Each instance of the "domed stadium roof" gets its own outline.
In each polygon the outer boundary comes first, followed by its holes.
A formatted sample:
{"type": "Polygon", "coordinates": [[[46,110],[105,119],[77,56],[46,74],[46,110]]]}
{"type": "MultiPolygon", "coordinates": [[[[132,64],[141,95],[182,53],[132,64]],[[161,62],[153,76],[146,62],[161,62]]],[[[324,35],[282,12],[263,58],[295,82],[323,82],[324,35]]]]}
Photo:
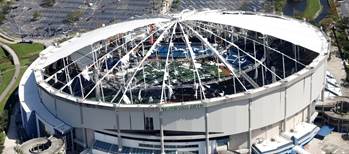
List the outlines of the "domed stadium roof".
{"type": "Polygon", "coordinates": [[[55,47],[50,47],[41,54],[40,62],[37,67],[39,74],[37,81],[44,80],[54,91],[68,94],[81,99],[120,104],[148,104],[171,103],[193,101],[204,101],[208,99],[241,93],[283,80],[310,65],[317,56],[325,54],[328,50],[328,43],[321,31],[307,23],[293,19],[278,16],[241,12],[204,11],[206,12],[187,12],[162,18],[136,20],[117,24],[101,28],[76,37],[55,47]]]}

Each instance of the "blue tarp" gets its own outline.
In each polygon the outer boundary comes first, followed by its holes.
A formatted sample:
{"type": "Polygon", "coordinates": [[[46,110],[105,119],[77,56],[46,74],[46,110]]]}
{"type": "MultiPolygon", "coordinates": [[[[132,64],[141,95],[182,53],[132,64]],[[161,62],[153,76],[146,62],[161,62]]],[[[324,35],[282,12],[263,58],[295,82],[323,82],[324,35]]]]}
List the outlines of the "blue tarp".
{"type": "Polygon", "coordinates": [[[327,125],[323,125],[325,126],[322,126],[315,137],[319,139],[322,139],[332,132],[334,129],[335,128],[327,125]]]}

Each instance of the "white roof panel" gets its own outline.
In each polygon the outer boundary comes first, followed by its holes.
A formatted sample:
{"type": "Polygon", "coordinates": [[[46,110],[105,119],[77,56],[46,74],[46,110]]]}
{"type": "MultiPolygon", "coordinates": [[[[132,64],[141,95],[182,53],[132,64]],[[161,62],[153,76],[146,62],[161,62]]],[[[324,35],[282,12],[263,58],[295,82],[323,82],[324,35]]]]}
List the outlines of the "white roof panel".
{"type": "Polygon", "coordinates": [[[328,45],[326,38],[321,31],[314,26],[306,22],[286,17],[282,17],[262,14],[254,14],[250,13],[246,14],[236,12],[224,13],[221,11],[204,11],[206,12],[191,13],[191,15],[185,16],[184,20],[198,20],[216,23],[230,25],[248,30],[255,31],[281,39],[306,48],[319,53],[322,54],[326,53],[328,50],[328,45]]]}
{"type": "Polygon", "coordinates": [[[131,31],[134,29],[155,23],[159,23],[169,21],[169,19],[161,18],[155,18],[153,19],[149,19],[135,20],[112,25],[104,27],[85,33],[81,34],[79,37],[75,37],[59,45],[59,47],[52,47],[52,46],[46,49],[40,53],[40,62],[38,66],[40,68],[42,68],[62,58],[66,57],[70,55],[74,52],[82,48],[102,40],[107,39],[117,34],[126,32],[131,31]]]}

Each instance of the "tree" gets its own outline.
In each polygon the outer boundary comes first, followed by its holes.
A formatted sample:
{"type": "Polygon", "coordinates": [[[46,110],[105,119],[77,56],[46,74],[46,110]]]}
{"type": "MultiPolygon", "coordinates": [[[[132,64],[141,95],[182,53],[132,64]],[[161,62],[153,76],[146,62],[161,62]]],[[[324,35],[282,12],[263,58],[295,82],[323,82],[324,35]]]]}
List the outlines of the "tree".
{"type": "Polygon", "coordinates": [[[74,11],[68,14],[67,13],[66,20],[64,20],[68,23],[73,23],[77,21],[78,21],[82,14],[82,11],[78,10],[76,11],[74,11]]]}
{"type": "Polygon", "coordinates": [[[55,0],[42,0],[41,4],[39,5],[42,7],[51,7],[55,4],[55,0]]]}
{"type": "Polygon", "coordinates": [[[180,0],[174,0],[172,4],[172,8],[178,8],[179,4],[180,4],[180,0]]]}
{"type": "Polygon", "coordinates": [[[32,21],[37,21],[41,16],[40,12],[39,11],[35,11],[32,16],[32,20],[31,18],[32,21]]]}

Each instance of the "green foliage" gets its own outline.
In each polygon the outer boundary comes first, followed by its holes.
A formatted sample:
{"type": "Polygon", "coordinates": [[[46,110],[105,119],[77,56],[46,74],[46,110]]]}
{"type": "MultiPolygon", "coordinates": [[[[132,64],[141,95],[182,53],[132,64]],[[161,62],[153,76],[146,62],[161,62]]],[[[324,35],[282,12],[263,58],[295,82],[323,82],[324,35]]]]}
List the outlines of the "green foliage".
{"type": "Polygon", "coordinates": [[[3,91],[7,86],[11,80],[15,70],[13,69],[15,68],[11,61],[10,56],[8,56],[6,52],[1,48],[0,49],[0,93],[4,92],[3,91]]]}
{"type": "Polygon", "coordinates": [[[17,146],[14,147],[15,152],[18,154],[23,154],[23,151],[19,148],[21,147],[17,145],[17,146]]]}
{"type": "Polygon", "coordinates": [[[39,56],[38,55],[44,48],[45,47],[41,44],[37,43],[20,43],[16,44],[13,44],[9,45],[14,51],[15,49],[16,54],[19,56],[20,62],[22,66],[26,66],[32,63],[35,58],[39,56]]]}
{"type": "Polygon", "coordinates": [[[41,15],[39,11],[35,11],[32,16],[32,21],[37,21],[41,16],[41,15]]]}
{"type": "Polygon", "coordinates": [[[287,1],[288,0],[275,0],[274,3],[274,5],[276,13],[281,13],[282,12],[285,5],[287,1]]]}
{"type": "Polygon", "coordinates": [[[3,23],[6,18],[6,15],[9,13],[10,9],[11,2],[9,1],[1,1],[0,4],[0,24],[4,24],[3,23]]]}
{"type": "Polygon", "coordinates": [[[0,132],[0,152],[1,154],[4,148],[4,144],[3,146],[5,139],[6,136],[4,132],[0,132]]]}
{"type": "Polygon", "coordinates": [[[333,19],[334,21],[338,21],[339,19],[338,13],[337,12],[337,8],[335,3],[334,0],[328,0],[329,6],[330,6],[330,10],[328,16],[328,17],[333,19]]]}
{"type": "Polygon", "coordinates": [[[8,124],[8,114],[7,110],[5,110],[1,112],[0,115],[0,152],[1,154],[4,148],[4,143],[6,135],[4,132],[6,131],[8,124]]]}
{"type": "Polygon", "coordinates": [[[329,17],[327,17],[325,18],[320,21],[320,25],[325,28],[328,29],[329,29],[329,28],[334,22],[333,18],[329,17]]]}
{"type": "Polygon", "coordinates": [[[5,132],[7,128],[8,124],[8,114],[7,110],[5,110],[1,112],[0,115],[0,152],[1,154],[4,148],[4,143],[6,135],[5,132]]]}
{"type": "Polygon", "coordinates": [[[180,4],[180,0],[173,0],[172,5],[171,7],[174,8],[178,8],[179,4],[180,4]]]}
{"type": "Polygon", "coordinates": [[[42,0],[41,4],[39,5],[42,7],[47,7],[45,8],[50,7],[51,7],[55,4],[55,0],[42,0]]]}
{"type": "Polygon", "coordinates": [[[83,13],[81,10],[77,10],[72,12],[68,14],[67,13],[66,20],[64,20],[68,23],[73,23],[79,20],[80,16],[81,17],[83,13]]]}
{"type": "MultiPolygon", "coordinates": [[[[8,120],[8,114],[7,110],[3,110],[0,114],[0,132],[6,131],[8,120]]],[[[1,141],[0,143],[1,145],[1,141]]]]}
{"type": "Polygon", "coordinates": [[[335,23],[340,22],[339,15],[338,17],[337,11],[336,4],[335,6],[334,0],[328,0],[328,1],[330,8],[329,12],[325,18],[320,21],[320,24],[324,29],[329,30],[330,30],[331,26],[335,23]]]}
{"type": "Polygon", "coordinates": [[[320,2],[320,0],[307,0],[307,6],[303,14],[304,18],[307,18],[308,20],[312,20],[316,17],[318,12],[321,11],[322,7],[323,7],[320,2]]]}

